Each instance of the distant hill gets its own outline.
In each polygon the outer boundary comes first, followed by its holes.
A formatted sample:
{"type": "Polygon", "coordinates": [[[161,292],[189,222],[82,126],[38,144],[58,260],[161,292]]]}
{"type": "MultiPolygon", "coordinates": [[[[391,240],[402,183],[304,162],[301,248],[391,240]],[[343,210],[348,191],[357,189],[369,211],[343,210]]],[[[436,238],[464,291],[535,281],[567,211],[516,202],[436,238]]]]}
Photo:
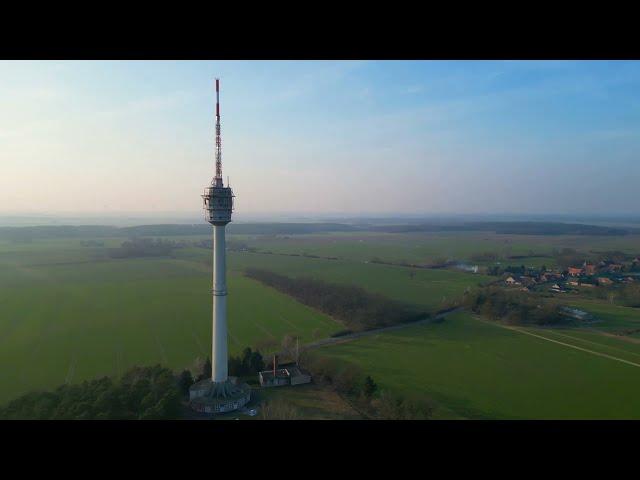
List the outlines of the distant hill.
{"type": "MultiPolygon", "coordinates": [[[[339,223],[231,223],[227,228],[229,234],[262,235],[286,235],[340,232],[383,232],[388,233],[478,231],[494,232],[500,234],[545,235],[592,235],[621,236],[631,234],[640,234],[640,228],[626,227],[615,227],[555,222],[470,222],[458,224],[418,224],[358,225],[339,223]]],[[[48,238],[93,238],[116,237],[148,237],[198,235],[209,235],[212,227],[205,223],[188,225],[176,224],[147,225],[124,227],[87,225],[83,226],[40,226],[18,227],[0,227],[0,239],[20,241],[48,238]]]]}
{"type": "Polygon", "coordinates": [[[501,234],[544,235],[625,235],[635,233],[640,233],[640,228],[625,228],[567,223],[545,222],[470,222],[456,225],[435,225],[431,224],[413,225],[403,225],[371,226],[370,230],[375,231],[401,233],[406,232],[429,232],[452,231],[490,231],[501,234]]]}
{"type": "MultiPolygon", "coordinates": [[[[18,227],[0,227],[0,239],[17,240],[25,240],[50,238],[93,238],[116,237],[148,237],[198,235],[211,235],[211,226],[206,223],[190,225],[174,224],[152,225],[146,225],[127,227],[103,226],[40,226],[18,227]]],[[[331,232],[358,231],[356,227],[344,224],[328,223],[255,223],[239,224],[231,223],[227,228],[228,233],[253,235],[262,234],[278,234],[283,235],[331,232]]]]}

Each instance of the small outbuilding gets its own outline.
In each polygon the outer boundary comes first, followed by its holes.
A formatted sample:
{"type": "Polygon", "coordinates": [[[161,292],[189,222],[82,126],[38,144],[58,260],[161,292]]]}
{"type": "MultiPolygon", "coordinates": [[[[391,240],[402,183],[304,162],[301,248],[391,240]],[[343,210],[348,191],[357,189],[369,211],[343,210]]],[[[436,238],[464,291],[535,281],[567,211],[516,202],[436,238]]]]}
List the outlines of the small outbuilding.
{"type": "Polygon", "coordinates": [[[311,383],[311,375],[306,371],[301,368],[295,363],[280,365],[280,369],[275,365],[276,368],[259,372],[258,376],[261,387],[273,387],[289,385],[297,385],[311,383]]]}

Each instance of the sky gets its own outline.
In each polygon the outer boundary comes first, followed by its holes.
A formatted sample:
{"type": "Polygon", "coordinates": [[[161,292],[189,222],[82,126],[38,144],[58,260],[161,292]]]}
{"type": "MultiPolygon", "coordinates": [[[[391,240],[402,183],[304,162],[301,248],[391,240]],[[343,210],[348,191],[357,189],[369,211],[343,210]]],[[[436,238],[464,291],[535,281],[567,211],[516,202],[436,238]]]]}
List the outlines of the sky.
{"type": "Polygon", "coordinates": [[[640,62],[604,61],[27,61],[0,61],[0,214],[124,214],[128,212],[200,214],[202,189],[209,184],[214,170],[215,76],[221,79],[223,170],[236,194],[236,212],[246,215],[278,213],[315,214],[432,214],[519,213],[640,214],[640,62]]]}

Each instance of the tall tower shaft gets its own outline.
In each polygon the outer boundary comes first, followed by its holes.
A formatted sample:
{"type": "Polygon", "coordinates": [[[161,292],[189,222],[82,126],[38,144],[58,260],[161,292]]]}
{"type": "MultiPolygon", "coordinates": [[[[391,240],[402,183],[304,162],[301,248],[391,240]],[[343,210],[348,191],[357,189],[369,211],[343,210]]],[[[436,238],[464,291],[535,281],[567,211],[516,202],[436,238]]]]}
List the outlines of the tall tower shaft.
{"type": "Polygon", "coordinates": [[[213,295],[212,342],[212,380],[215,382],[225,382],[228,377],[227,302],[226,273],[226,263],[225,252],[226,248],[225,233],[225,225],[214,225],[213,230],[214,247],[213,256],[213,287],[212,291],[213,295]]]}
{"type": "Polygon", "coordinates": [[[235,378],[228,378],[227,302],[225,228],[231,220],[234,195],[229,185],[224,185],[222,174],[222,162],[219,95],[219,80],[216,78],[216,136],[215,159],[215,175],[202,195],[206,220],[213,226],[213,256],[212,301],[213,305],[212,322],[212,354],[211,358],[212,370],[211,378],[202,380],[189,387],[190,407],[196,411],[206,413],[219,413],[233,411],[247,404],[251,397],[251,387],[235,378]]]}
{"type": "Polygon", "coordinates": [[[225,226],[231,221],[231,215],[233,208],[233,192],[229,186],[224,186],[222,175],[222,160],[219,97],[219,79],[216,79],[216,155],[215,175],[209,187],[205,188],[203,199],[206,220],[213,225],[213,304],[212,359],[212,382],[217,383],[223,383],[228,379],[227,320],[226,256],[225,226]]]}

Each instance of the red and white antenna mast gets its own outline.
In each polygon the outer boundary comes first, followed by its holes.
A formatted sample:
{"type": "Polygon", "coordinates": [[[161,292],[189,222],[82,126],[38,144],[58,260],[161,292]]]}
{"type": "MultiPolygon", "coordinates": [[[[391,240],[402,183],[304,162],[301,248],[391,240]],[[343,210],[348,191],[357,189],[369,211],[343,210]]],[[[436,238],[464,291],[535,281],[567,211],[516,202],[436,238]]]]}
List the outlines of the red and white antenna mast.
{"type": "Polygon", "coordinates": [[[215,155],[216,161],[216,170],[213,184],[217,187],[223,187],[222,168],[221,136],[220,118],[219,99],[219,80],[217,77],[216,80],[216,149],[215,155]]]}

